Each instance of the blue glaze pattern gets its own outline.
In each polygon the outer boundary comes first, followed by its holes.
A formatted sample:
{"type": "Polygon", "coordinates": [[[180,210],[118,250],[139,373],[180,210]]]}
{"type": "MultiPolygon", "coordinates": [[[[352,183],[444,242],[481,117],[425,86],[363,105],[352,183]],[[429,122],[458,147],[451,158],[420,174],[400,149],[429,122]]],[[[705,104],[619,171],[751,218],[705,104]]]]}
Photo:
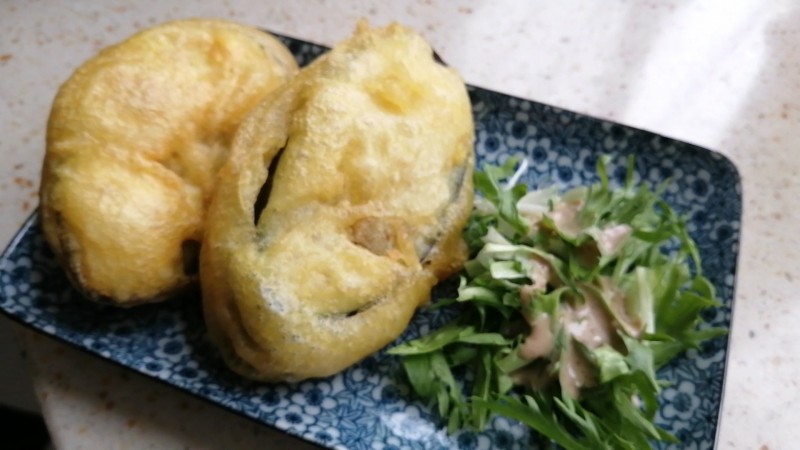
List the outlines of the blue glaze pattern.
{"type": "MultiPolygon", "coordinates": [[[[326,447],[341,449],[388,450],[411,449],[519,449],[536,447],[536,438],[517,422],[497,416],[483,433],[464,431],[450,436],[432,409],[413,398],[397,359],[380,352],[338,375],[325,379],[292,384],[263,384],[245,380],[227,369],[207,337],[197,292],[165,303],[122,310],[86,302],[70,285],[41,236],[38,216],[34,214],[25,224],[0,259],[0,308],[11,318],[65,342],[248,417],[326,447]]],[[[594,166],[600,154],[610,154],[609,174],[616,181],[624,180],[626,156],[636,154],[636,178],[653,185],[671,177],[673,181],[665,193],[668,203],[689,218],[689,231],[697,241],[706,273],[717,288],[723,306],[704,315],[711,325],[728,327],[730,322],[741,221],[741,186],[736,168],[720,155],[701,148],[643,131],[482,89],[470,88],[476,126],[476,151],[478,164],[500,163],[514,154],[527,158],[531,168],[523,180],[533,187],[555,185],[566,188],[598,181],[594,166]]],[[[659,372],[660,378],[671,383],[662,391],[658,422],[682,440],[682,445],[656,445],[657,449],[710,448],[714,444],[721,398],[728,341],[720,337],[681,357],[659,372]]],[[[449,312],[420,311],[399,341],[410,339],[446,322],[449,312]]],[[[326,50],[314,44],[281,37],[303,65],[326,50]]],[[[452,287],[445,283],[435,290],[434,298],[445,296],[452,287]]]]}

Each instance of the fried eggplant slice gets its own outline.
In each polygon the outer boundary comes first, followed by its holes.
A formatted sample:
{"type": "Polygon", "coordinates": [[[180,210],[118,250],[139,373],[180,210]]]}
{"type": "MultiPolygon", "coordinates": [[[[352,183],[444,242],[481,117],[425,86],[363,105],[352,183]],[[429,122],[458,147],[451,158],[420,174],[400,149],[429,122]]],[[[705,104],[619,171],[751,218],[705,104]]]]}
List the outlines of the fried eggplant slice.
{"type": "Polygon", "coordinates": [[[47,130],[47,146],[40,191],[41,219],[46,240],[78,288],[91,299],[124,306],[161,300],[196,282],[205,211],[214,186],[216,174],[227,156],[232,138],[241,121],[267,94],[297,72],[296,62],[286,47],[272,36],[251,27],[220,20],[187,20],[172,22],[148,29],[104,50],[80,66],[61,87],[53,103],[47,130]]]}
{"type": "Polygon", "coordinates": [[[212,338],[232,368],[247,377],[267,381],[307,379],[335,374],[388,344],[403,332],[417,307],[427,302],[435,282],[459,269],[467,256],[461,233],[472,207],[473,125],[468,93],[458,74],[434,61],[431,49],[419,35],[397,24],[375,30],[361,23],[353,37],[334,47],[274,93],[251,114],[237,133],[230,158],[220,173],[220,180],[209,210],[200,267],[205,319],[212,338]]]}

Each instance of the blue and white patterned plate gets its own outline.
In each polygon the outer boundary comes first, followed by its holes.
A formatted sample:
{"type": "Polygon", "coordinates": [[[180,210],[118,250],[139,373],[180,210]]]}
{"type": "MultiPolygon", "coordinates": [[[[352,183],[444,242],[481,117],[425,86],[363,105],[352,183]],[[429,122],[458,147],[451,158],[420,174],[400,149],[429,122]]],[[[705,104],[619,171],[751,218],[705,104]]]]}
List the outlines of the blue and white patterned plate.
{"type": "MultiPolygon", "coordinates": [[[[0,259],[0,308],[11,318],[61,340],[241,414],[326,447],[346,449],[522,449],[534,444],[527,430],[517,422],[496,417],[484,433],[464,431],[449,436],[432,410],[412,397],[397,359],[380,352],[334,377],[295,384],[262,384],[245,380],[227,369],[207,338],[197,293],[165,303],[122,310],[86,302],[70,285],[43,240],[37,215],[31,216],[0,259]]],[[[741,190],[738,172],[728,160],[711,151],[639,130],[482,89],[470,88],[476,127],[476,151],[479,164],[500,162],[513,154],[527,157],[531,168],[524,181],[535,187],[553,184],[564,188],[597,181],[594,164],[601,153],[613,156],[610,172],[618,181],[624,178],[626,155],[635,153],[637,177],[653,184],[669,178],[674,180],[665,194],[669,204],[690,218],[689,228],[699,247],[706,273],[717,288],[723,307],[708,312],[705,317],[712,325],[726,327],[730,324],[740,230],[741,190]]],[[[720,406],[728,341],[720,337],[683,356],[659,372],[659,377],[671,383],[662,391],[658,422],[681,439],[682,445],[657,448],[708,448],[714,445],[720,406]]],[[[441,313],[419,312],[401,340],[413,338],[444,322],[441,313]]],[[[303,65],[326,50],[322,47],[290,38],[282,38],[303,65]]],[[[439,298],[447,288],[441,286],[433,295],[439,298]]]]}

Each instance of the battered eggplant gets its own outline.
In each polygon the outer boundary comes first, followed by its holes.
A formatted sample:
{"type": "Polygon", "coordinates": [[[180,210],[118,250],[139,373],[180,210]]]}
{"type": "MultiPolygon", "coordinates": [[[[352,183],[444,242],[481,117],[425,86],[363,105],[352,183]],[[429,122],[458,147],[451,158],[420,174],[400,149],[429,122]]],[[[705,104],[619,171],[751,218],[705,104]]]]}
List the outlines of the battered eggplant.
{"type": "Polygon", "coordinates": [[[48,125],[47,142],[40,192],[41,219],[45,237],[79,289],[85,292],[88,298],[124,306],[164,299],[196,281],[205,212],[218,170],[226,158],[236,128],[250,110],[298,70],[292,54],[276,38],[251,27],[221,20],[186,20],[164,24],[139,33],[89,59],[62,85],[54,101],[48,125]]]}
{"type": "Polygon", "coordinates": [[[295,380],[332,375],[385,346],[404,331],[417,307],[426,303],[436,281],[460,269],[467,255],[461,233],[472,207],[473,125],[468,93],[458,74],[433,60],[431,49],[419,35],[397,24],[375,30],[360,23],[353,37],[332,49],[271,94],[243,123],[234,140],[231,156],[222,169],[208,213],[200,264],[204,312],[210,335],[234,371],[258,380],[295,380]]]}

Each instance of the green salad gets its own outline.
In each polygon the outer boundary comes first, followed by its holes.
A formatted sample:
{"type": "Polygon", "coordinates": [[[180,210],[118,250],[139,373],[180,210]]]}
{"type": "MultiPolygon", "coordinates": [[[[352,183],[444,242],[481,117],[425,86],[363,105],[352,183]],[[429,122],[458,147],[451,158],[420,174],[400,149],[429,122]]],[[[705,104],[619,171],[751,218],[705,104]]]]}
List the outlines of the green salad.
{"type": "Polygon", "coordinates": [[[703,276],[698,250],[686,230],[685,223],[661,197],[665,184],[655,189],[634,182],[633,159],[629,159],[625,185],[611,188],[606,170],[607,157],[601,157],[597,165],[600,183],[562,193],[555,189],[529,190],[516,182],[525,169],[525,161],[515,173],[516,159],[476,172],[474,182],[480,195],[464,233],[472,257],[461,272],[457,298],[437,301],[432,308],[457,305],[459,315],[450,323],[424,336],[391,349],[390,353],[402,356],[404,369],[416,394],[433,403],[452,431],[465,427],[483,428],[493,413],[520,420],[535,430],[544,442],[553,442],[567,449],[642,449],[655,440],[676,442],[676,438],[654,423],[661,384],[656,370],[684,351],[727,331],[707,326],[699,315],[704,309],[718,306],[713,285],[703,276]]]}

